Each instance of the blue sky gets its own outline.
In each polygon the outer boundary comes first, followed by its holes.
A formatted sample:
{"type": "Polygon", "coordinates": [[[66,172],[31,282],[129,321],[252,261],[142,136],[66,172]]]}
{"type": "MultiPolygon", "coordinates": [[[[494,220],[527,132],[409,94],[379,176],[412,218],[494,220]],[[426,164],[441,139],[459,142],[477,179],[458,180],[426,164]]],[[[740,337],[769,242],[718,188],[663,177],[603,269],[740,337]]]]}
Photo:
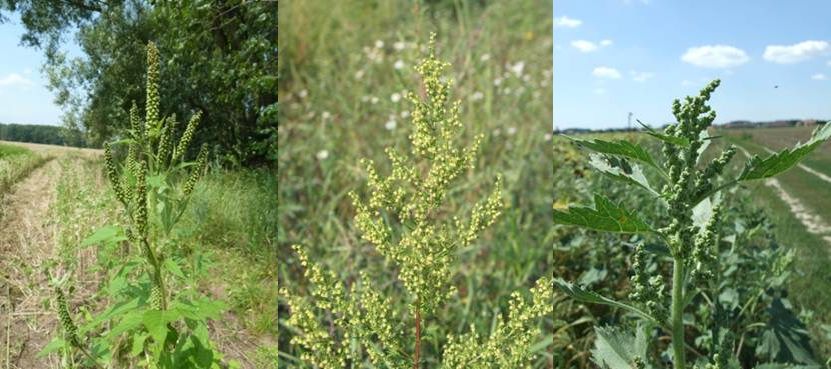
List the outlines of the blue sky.
{"type": "Polygon", "coordinates": [[[628,113],[646,123],[657,125],[673,121],[671,103],[673,99],[696,93],[711,79],[720,78],[722,82],[710,102],[718,114],[716,124],[741,119],[758,120],[831,118],[831,1],[784,1],[762,0],[753,1],[611,0],[554,0],[554,125],[558,128],[590,128],[625,127],[628,113]]]}
{"type": "MultiPolygon", "coordinates": [[[[20,46],[20,37],[25,31],[17,14],[4,14],[9,20],[0,25],[0,123],[19,123],[60,125],[61,109],[53,102],[54,96],[47,88],[48,79],[41,70],[45,58],[42,51],[34,48],[20,46]]],[[[64,45],[64,49],[69,51],[70,55],[76,56],[81,55],[80,49],[75,43],[64,45]]],[[[75,39],[70,36],[66,38],[71,42],[75,39]]]]}

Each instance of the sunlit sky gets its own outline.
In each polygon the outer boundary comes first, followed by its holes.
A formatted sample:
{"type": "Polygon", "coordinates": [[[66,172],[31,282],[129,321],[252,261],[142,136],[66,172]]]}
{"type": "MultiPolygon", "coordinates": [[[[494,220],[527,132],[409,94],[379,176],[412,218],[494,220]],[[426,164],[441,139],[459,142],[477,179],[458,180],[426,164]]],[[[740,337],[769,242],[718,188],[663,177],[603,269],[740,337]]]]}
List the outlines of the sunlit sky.
{"type": "MultiPolygon", "coordinates": [[[[41,70],[45,58],[43,51],[29,47],[20,46],[20,39],[25,30],[20,22],[18,14],[3,14],[8,18],[7,22],[0,24],[0,123],[18,123],[60,125],[61,109],[53,102],[54,97],[53,93],[47,89],[48,78],[41,70]]],[[[67,44],[63,47],[73,56],[81,55],[80,49],[74,42],[73,36],[67,35],[67,44]]]]}
{"type": "Polygon", "coordinates": [[[556,128],[593,128],[626,127],[628,113],[646,123],[658,125],[673,121],[671,103],[673,99],[696,93],[711,79],[719,78],[723,81],[710,103],[718,113],[717,123],[743,119],[763,121],[782,119],[831,119],[831,1],[776,1],[770,0],[736,1],[699,0],[695,1],[645,0],[554,0],[554,123],[556,128]]]}

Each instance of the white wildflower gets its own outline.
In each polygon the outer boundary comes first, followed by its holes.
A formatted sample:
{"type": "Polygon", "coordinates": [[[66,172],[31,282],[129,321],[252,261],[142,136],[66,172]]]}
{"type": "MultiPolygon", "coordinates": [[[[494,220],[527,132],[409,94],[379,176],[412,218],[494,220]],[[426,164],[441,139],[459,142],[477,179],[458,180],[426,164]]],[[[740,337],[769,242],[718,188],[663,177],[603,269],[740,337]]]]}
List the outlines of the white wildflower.
{"type": "Polygon", "coordinates": [[[328,120],[331,116],[330,112],[326,111],[323,111],[321,115],[322,120],[328,120]]]}
{"type": "Polygon", "coordinates": [[[517,128],[512,126],[513,127],[508,127],[506,131],[506,134],[510,136],[516,134],[517,130],[517,128]]]}
{"type": "Polygon", "coordinates": [[[552,138],[552,134],[550,133],[546,133],[544,136],[544,140],[546,141],[550,141],[552,138]]]}
{"type": "Polygon", "coordinates": [[[308,95],[308,91],[305,89],[298,92],[298,97],[302,99],[307,97],[308,95]]]}
{"type": "Polygon", "coordinates": [[[356,72],[354,76],[355,79],[358,80],[362,79],[365,73],[365,71],[361,69],[356,72]]]}
{"type": "Polygon", "coordinates": [[[396,120],[392,119],[389,119],[385,124],[385,128],[388,130],[393,130],[396,128],[397,124],[396,120]]]}
{"type": "Polygon", "coordinates": [[[407,119],[410,115],[410,112],[406,110],[400,113],[401,118],[407,119]]]}
{"type": "Polygon", "coordinates": [[[370,98],[371,105],[372,104],[377,104],[379,101],[380,100],[376,97],[374,96],[370,98]]]}
{"type": "Polygon", "coordinates": [[[394,103],[398,103],[401,99],[402,98],[401,94],[397,93],[393,93],[390,97],[390,100],[394,103]]]}
{"type": "Polygon", "coordinates": [[[393,48],[397,51],[400,51],[404,49],[406,45],[404,42],[398,41],[393,44],[393,48]]]}
{"type": "Polygon", "coordinates": [[[486,62],[486,61],[490,60],[491,57],[490,54],[486,53],[482,55],[481,55],[480,59],[482,62],[486,62]]]}
{"type": "Polygon", "coordinates": [[[381,40],[376,40],[375,43],[375,48],[380,49],[384,47],[384,42],[381,40]]]}
{"type": "Polygon", "coordinates": [[[470,97],[472,101],[478,101],[483,99],[484,98],[484,94],[482,92],[478,91],[476,91],[470,97]]]}
{"type": "Polygon", "coordinates": [[[502,83],[502,79],[500,78],[495,78],[493,82],[495,86],[500,86],[502,83]]]}
{"type": "Polygon", "coordinates": [[[329,156],[329,152],[328,151],[324,149],[325,150],[320,150],[316,155],[317,159],[323,161],[321,160],[325,160],[329,156]]]}
{"type": "Polygon", "coordinates": [[[518,61],[518,62],[508,67],[517,77],[520,77],[522,74],[525,66],[525,62],[523,61],[518,61]]]}

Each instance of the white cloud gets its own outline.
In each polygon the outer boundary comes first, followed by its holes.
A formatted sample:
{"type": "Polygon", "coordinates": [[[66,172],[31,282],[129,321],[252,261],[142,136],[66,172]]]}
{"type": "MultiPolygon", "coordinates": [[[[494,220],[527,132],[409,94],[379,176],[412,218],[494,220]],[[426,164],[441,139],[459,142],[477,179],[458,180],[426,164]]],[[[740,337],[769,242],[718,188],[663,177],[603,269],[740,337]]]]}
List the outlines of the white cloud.
{"type": "Polygon", "coordinates": [[[749,61],[749,58],[743,50],[727,45],[706,45],[702,46],[689,48],[682,56],[681,60],[690,64],[701,67],[710,68],[727,68],[739,66],[749,61]]]}
{"type": "Polygon", "coordinates": [[[576,40],[571,42],[571,45],[575,48],[582,52],[586,53],[596,51],[599,47],[594,43],[590,41],[584,40],[576,40]]]}
{"type": "Polygon", "coordinates": [[[649,79],[653,77],[654,77],[654,73],[648,72],[644,72],[630,71],[630,75],[632,79],[633,80],[637,82],[644,82],[649,79]]]}
{"type": "Polygon", "coordinates": [[[0,78],[0,87],[7,86],[30,86],[33,84],[32,81],[16,73],[12,73],[7,75],[0,78]]]}
{"type": "Polygon", "coordinates": [[[602,78],[619,79],[621,78],[621,74],[617,69],[609,67],[601,66],[602,67],[597,67],[593,69],[592,74],[597,77],[602,78]]]}
{"type": "Polygon", "coordinates": [[[554,18],[554,27],[559,28],[574,28],[578,27],[582,24],[582,20],[571,18],[567,16],[562,16],[558,18],[554,18]]]}
{"type": "Polygon", "coordinates": [[[811,79],[816,80],[826,80],[827,78],[825,74],[821,73],[818,73],[811,76],[811,79]]]}
{"type": "Polygon", "coordinates": [[[595,51],[602,47],[606,47],[612,45],[612,40],[605,39],[597,43],[586,40],[576,40],[571,42],[571,46],[575,48],[584,53],[587,53],[595,51]]]}
{"type": "Polygon", "coordinates": [[[784,64],[790,64],[804,61],[827,52],[829,48],[829,43],[825,41],[808,40],[792,45],[770,45],[766,46],[763,56],[764,59],[775,63],[784,64]]]}

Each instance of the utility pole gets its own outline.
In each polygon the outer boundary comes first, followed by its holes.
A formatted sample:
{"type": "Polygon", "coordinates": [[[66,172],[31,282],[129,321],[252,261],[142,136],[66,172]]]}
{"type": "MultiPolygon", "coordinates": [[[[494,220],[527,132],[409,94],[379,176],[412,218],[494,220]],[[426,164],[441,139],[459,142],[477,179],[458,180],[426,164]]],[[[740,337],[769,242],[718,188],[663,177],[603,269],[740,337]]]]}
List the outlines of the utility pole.
{"type": "Polygon", "coordinates": [[[630,130],[631,132],[632,127],[631,122],[633,114],[634,113],[630,112],[628,114],[628,130],[630,130]]]}

